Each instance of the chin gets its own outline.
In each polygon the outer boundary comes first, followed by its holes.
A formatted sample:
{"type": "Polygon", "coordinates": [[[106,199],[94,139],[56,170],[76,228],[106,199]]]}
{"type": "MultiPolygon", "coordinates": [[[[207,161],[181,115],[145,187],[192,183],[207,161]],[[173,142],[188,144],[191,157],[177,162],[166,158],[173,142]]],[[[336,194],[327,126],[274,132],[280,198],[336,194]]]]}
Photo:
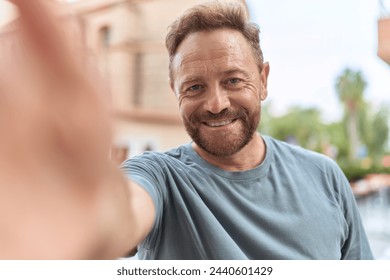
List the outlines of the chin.
{"type": "Polygon", "coordinates": [[[239,119],[240,125],[236,126],[234,130],[226,131],[216,131],[212,132],[202,129],[202,125],[195,125],[185,120],[183,121],[187,132],[196,145],[209,154],[218,157],[229,157],[241,151],[253,138],[259,123],[260,117],[258,113],[257,113],[244,119],[239,119]]]}
{"type": "Polygon", "coordinates": [[[202,133],[195,135],[190,135],[194,142],[207,153],[217,157],[228,157],[233,155],[240,151],[250,142],[253,137],[253,133],[249,133],[248,131],[241,131],[235,134],[221,135],[202,135],[202,133]]]}

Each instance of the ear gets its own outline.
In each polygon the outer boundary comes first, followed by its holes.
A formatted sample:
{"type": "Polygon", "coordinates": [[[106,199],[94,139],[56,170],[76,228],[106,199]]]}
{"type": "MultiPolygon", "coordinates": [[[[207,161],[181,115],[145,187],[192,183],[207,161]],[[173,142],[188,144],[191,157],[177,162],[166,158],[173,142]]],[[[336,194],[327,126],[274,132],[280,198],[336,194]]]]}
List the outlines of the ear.
{"type": "Polygon", "coordinates": [[[265,62],[263,65],[262,70],[260,74],[261,86],[261,90],[260,95],[261,101],[265,100],[268,94],[267,86],[268,76],[270,71],[270,67],[268,62],[265,62]]]}

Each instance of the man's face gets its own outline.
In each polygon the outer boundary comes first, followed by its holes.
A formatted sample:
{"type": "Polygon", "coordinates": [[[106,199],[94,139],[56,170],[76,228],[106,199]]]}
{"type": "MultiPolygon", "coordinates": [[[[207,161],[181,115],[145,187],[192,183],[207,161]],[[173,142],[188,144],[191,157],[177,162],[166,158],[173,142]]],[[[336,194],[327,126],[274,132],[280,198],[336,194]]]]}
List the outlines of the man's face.
{"type": "Polygon", "coordinates": [[[257,128],[260,119],[261,101],[265,99],[267,93],[266,86],[269,67],[266,62],[261,73],[255,61],[251,47],[244,37],[240,32],[229,29],[217,29],[219,30],[195,32],[187,36],[180,45],[174,58],[172,66],[173,76],[171,86],[178,98],[182,117],[187,131],[195,143],[205,151],[212,155],[220,157],[233,155],[250,142],[257,128]]]}

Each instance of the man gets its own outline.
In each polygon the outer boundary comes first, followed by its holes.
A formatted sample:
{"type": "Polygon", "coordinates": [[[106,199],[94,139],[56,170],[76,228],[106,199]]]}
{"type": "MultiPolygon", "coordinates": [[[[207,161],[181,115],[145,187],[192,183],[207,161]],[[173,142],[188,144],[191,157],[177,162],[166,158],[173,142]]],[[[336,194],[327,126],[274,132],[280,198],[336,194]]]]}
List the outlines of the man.
{"type": "Polygon", "coordinates": [[[138,247],[140,259],[371,259],[372,255],[349,184],[336,164],[321,155],[288,145],[256,132],[260,119],[261,104],[267,95],[267,79],[269,72],[269,64],[264,62],[259,43],[259,29],[248,21],[244,8],[239,5],[226,5],[214,1],[192,8],[171,25],[166,41],[170,59],[170,85],[178,100],[184,124],[193,142],[164,153],[148,153],[125,162],[122,166],[131,180],[145,189],[153,200],[154,208],[154,221],[150,232],[138,247]]]}
{"type": "MultiPolygon", "coordinates": [[[[11,164],[0,160],[5,170],[0,178],[4,184],[13,183],[21,189],[2,189],[3,193],[16,199],[19,193],[23,194],[23,201],[32,212],[26,213],[9,204],[5,210],[13,209],[15,217],[25,222],[27,213],[38,227],[33,236],[18,237],[10,233],[5,237],[15,242],[24,241],[17,249],[16,257],[47,258],[95,258],[122,256],[137,248],[140,259],[371,259],[372,255],[349,184],[336,164],[323,156],[280,142],[256,132],[260,120],[261,102],[266,98],[269,64],[264,62],[259,44],[259,32],[256,26],[248,22],[245,10],[239,5],[226,5],[215,1],[192,8],[171,25],[166,42],[170,57],[170,85],[178,100],[184,124],[193,142],[164,153],[149,152],[125,162],[122,166],[128,178],[126,182],[104,156],[107,149],[106,132],[108,114],[85,72],[73,54],[59,35],[49,13],[42,19],[43,4],[39,2],[16,0],[26,21],[24,27],[33,42],[33,53],[47,63],[42,65],[33,59],[31,64],[57,80],[54,85],[43,75],[38,75],[38,82],[31,80],[28,87],[40,97],[36,107],[44,111],[45,119],[16,99],[10,99],[16,108],[23,108],[31,126],[39,128],[40,134],[32,133],[26,142],[16,130],[7,139],[19,139],[18,146],[6,143],[11,148],[21,147],[24,153],[10,154],[11,164]],[[29,173],[25,176],[8,176],[17,172],[18,163],[22,162],[29,173]],[[52,92],[58,85],[62,85],[60,92],[53,94],[62,101],[53,103],[52,92]],[[58,202],[58,208],[40,202],[48,200],[58,202]],[[31,243],[37,240],[47,250],[39,252],[39,246],[31,243]],[[43,51],[41,40],[34,40],[37,36],[48,41],[43,51]],[[32,195],[22,187],[27,185],[33,190],[32,195]],[[34,12],[36,7],[40,7],[40,17],[34,12]],[[81,113],[82,109],[88,109],[88,114],[81,113]],[[24,246],[34,250],[25,251],[24,246]],[[37,145],[39,149],[28,149],[37,145]],[[49,103],[53,108],[45,108],[49,103]]],[[[2,217],[3,226],[11,225],[15,232],[22,233],[27,224],[16,225],[2,217]]],[[[16,251],[2,243],[6,249],[1,252],[2,256],[16,251]]],[[[17,82],[6,87],[18,91],[17,82]]],[[[25,128],[24,123],[14,121],[16,127],[25,128]]]]}

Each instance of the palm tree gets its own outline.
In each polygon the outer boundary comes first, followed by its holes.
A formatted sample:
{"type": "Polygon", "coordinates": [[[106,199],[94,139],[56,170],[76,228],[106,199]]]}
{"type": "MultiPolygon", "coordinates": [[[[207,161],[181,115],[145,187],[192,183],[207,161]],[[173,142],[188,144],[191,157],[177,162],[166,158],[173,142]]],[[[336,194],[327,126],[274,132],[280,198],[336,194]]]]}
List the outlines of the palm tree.
{"type": "Polygon", "coordinates": [[[348,68],[343,71],[343,72],[337,79],[336,84],[336,88],[337,94],[339,99],[343,105],[344,109],[344,117],[346,124],[346,130],[348,138],[350,142],[349,157],[351,159],[356,159],[360,143],[359,135],[358,130],[358,117],[359,111],[363,110],[365,105],[364,96],[364,91],[367,84],[362,75],[361,71],[354,71],[348,68]]]}

